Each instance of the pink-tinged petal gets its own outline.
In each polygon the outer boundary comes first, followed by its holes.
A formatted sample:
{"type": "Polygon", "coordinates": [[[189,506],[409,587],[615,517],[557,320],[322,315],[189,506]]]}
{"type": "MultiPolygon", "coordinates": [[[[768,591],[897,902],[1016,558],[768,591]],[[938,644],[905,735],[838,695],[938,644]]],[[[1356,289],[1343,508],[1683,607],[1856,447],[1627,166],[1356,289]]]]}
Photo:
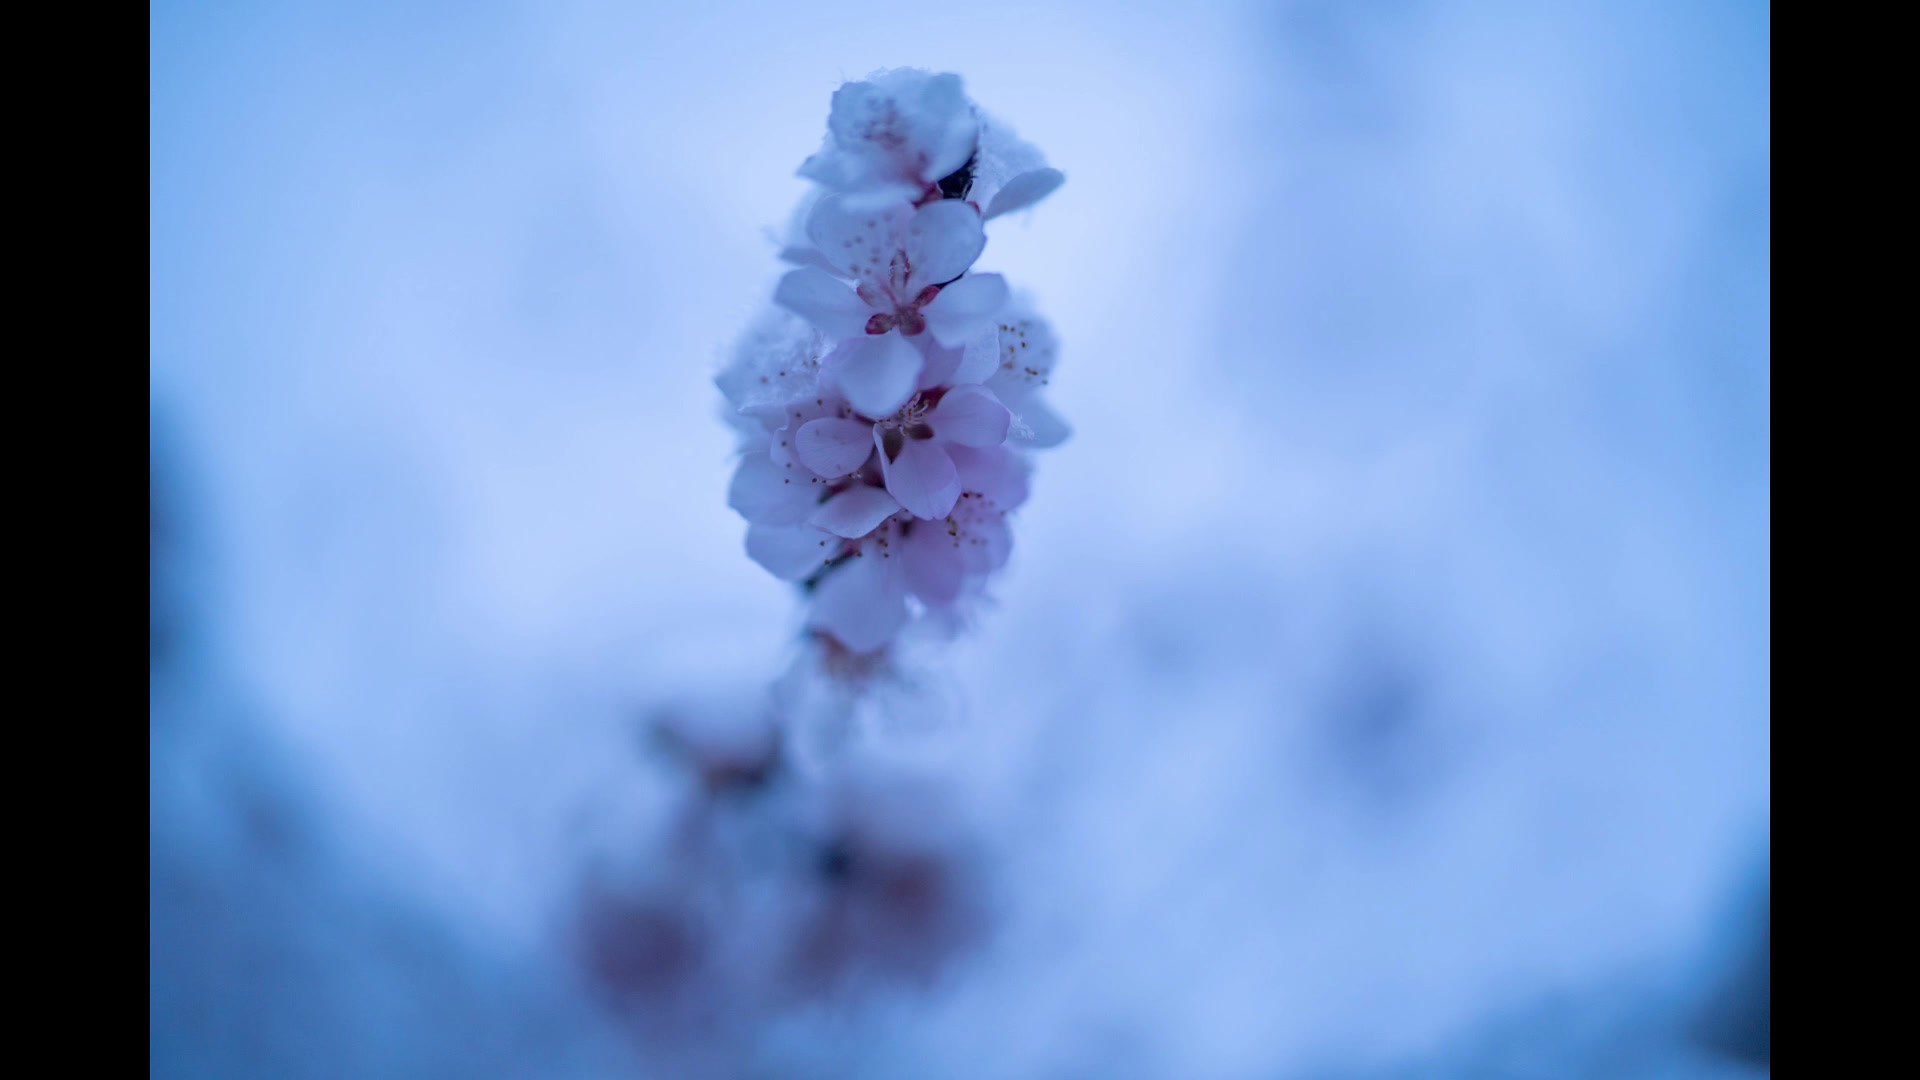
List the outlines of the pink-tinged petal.
{"type": "Polygon", "coordinates": [[[936,440],[922,440],[907,438],[902,441],[894,458],[890,462],[883,444],[881,458],[887,489],[902,506],[918,518],[939,519],[950,513],[962,490],[957,471],[947,449],[936,440]]]}
{"type": "Polygon", "coordinates": [[[963,490],[985,497],[1000,511],[1009,511],[1023,504],[1028,496],[1028,468],[1020,454],[1006,447],[975,448],[955,445],[947,448],[963,490]]]}
{"type": "Polygon", "coordinates": [[[920,175],[926,182],[934,182],[960,169],[975,152],[979,126],[972,106],[966,97],[959,77],[950,73],[933,75],[913,100],[913,125],[922,145],[927,164],[920,175]]]}
{"type": "Polygon", "coordinates": [[[798,267],[811,267],[838,274],[839,269],[816,248],[809,244],[794,244],[782,248],[778,256],[780,260],[798,267]]]}
{"type": "Polygon", "coordinates": [[[923,362],[921,353],[896,332],[877,336],[865,335],[844,342],[822,362],[823,377],[839,388],[856,412],[869,417],[886,417],[899,410],[915,391],[923,362]]]}
{"type": "Polygon", "coordinates": [[[791,464],[805,467],[795,449],[797,431],[807,422],[825,416],[839,417],[844,407],[838,398],[818,397],[805,397],[776,406],[779,418],[771,438],[770,456],[775,464],[783,466],[791,464]]]}
{"type": "Polygon", "coordinates": [[[841,548],[840,541],[822,530],[808,525],[790,526],[752,525],[748,530],[745,543],[747,553],[757,563],[782,580],[797,581],[805,579],[818,569],[841,548]]]}
{"type": "Polygon", "coordinates": [[[1036,395],[1030,395],[1020,406],[1009,441],[1017,445],[1038,449],[1045,449],[1060,445],[1071,435],[1071,428],[1056,412],[1036,395]]]}
{"type": "Polygon", "coordinates": [[[969,339],[995,326],[996,319],[1009,300],[1009,291],[1003,277],[997,274],[971,274],[946,286],[922,311],[928,329],[941,344],[952,346],[964,345],[969,339]]]}
{"type": "Polygon", "coordinates": [[[847,338],[862,334],[874,312],[849,286],[823,270],[809,267],[791,271],[782,277],[774,295],[775,302],[803,317],[833,338],[847,338]]]}
{"type": "Polygon", "coordinates": [[[907,226],[902,248],[910,268],[902,299],[912,298],[929,285],[940,285],[958,278],[970,268],[984,247],[985,237],[979,213],[962,199],[933,201],[917,211],[907,226]]]}
{"type": "Polygon", "coordinates": [[[844,538],[857,539],[865,536],[900,510],[899,504],[884,488],[862,485],[852,487],[833,496],[808,519],[810,524],[844,538]]]}
{"type": "Polygon", "coordinates": [[[966,571],[961,542],[943,521],[918,522],[909,535],[898,547],[905,584],[912,593],[929,606],[944,607],[951,606],[960,594],[966,571]]]}
{"type": "Polygon", "coordinates": [[[855,653],[871,652],[889,643],[906,623],[909,617],[904,588],[889,560],[869,550],[861,556],[852,557],[828,572],[815,591],[807,625],[829,634],[855,653]]]}
{"type": "Polygon", "coordinates": [[[912,213],[911,204],[903,199],[891,199],[881,204],[842,195],[829,195],[817,203],[808,219],[807,234],[823,260],[839,274],[866,282],[878,283],[886,280],[894,256],[899,246],[897,237],[912,213]]]}
{"type": "Polygon", "coordinates": [[[963,360],[963,351],[940,345],[924,334],[917,340],[924,352],[925,362],[919,382],[919,389],[924,390],[953,383],[952,376],[963,360]]]}
{"type": "Polygon", "coordinates": [[[947,385],[986,383],[998,368],[1000,357],[999,333],[997,325],[987,328],[969,337],[961,350],[961,359],[947,381],[947,385]]]}
{"type": "Polygon", "coordinates": [[[962,536],[963,541],[959,550],[966,573],[978,575],[990,574],[1004,567],[1010,556],[1012,544],[1012,533],[1002,515],[969,522],[962,536]]]}
{"type": "Polygon", "coordinates": [[[1041,168],[1022,173],[1009,180],[994,196],[983,217],[987,220],[1032,206],[1060,187],[1065,182],[1064,174],[1053,168],[1041,168]]]}
{"type": "Polygon", "coordinates": [[[823,483],[800,468],[778,465],[762,454],[752,454],[742,460],[729,487],[728,504],[751,523],[770,525],[791,525],[799,523],[812,513],[824,491],[823,483]]]}
{"type": "Polygon", "coordinates": [[[832,417],[823,417],[808,421],[799,427],[793,438],[793,448],[800,462],[813,472],[825,478],[836,478],[858,469],[873,452],[872,425],[862,421],[832,417]]]}
{"type": "Polygon", "coordinates": [[[961,385],[950,390],[934,408],[928,418],[929,424],[939,439],[969,447],[997,446],[1006,441],[1012,418],[1011,414],[986,388],[976,385],[961,385]]]}

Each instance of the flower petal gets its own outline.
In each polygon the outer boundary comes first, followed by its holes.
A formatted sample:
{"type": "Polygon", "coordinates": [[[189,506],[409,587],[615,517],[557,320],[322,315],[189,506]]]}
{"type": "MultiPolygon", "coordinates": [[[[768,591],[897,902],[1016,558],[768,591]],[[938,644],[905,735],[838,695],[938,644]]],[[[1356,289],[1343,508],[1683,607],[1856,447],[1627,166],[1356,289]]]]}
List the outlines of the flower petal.
{"type": "Polygon", "coordinates": [[[963,200],[951,199],[932,202],[918,210],[907,225],[901,247],[910,269],[902,301],[912,298],[929,285],[941,285],[961,277],[979,256],[986,242],[979,213],[963,200]]]}
{"type": "Polygon", "coordinates": [[[963,346],[961,359],[947,380],[948,384],[986,383],[998,369],[1000,357],[1000,344],[998,326],[991,326],[968,338],[963,346]]]}
{"type": "Polygon", "coordinates": [[[926,165],[921,175],[927,181],[934,182],[961,168],[975,151],[979,126],[973,107],[965,96],[960,78],[956,75],[943,73],[931,76],[912,101],[914,126],[925,155],[926,165]]]}
{"type": "Polygon", "coordinates": [[[807,621],[809,626],[829,634],[851,650],[862,653],[874,651],[892,640],[909,618],[904,589],[889,561],[869,552],[850,558],[830,571],[816,588],[807,621]]]}
{"type": "Polygon", "coordinates": [[[863,334],[867,323],[875,312],[852,289],[829,273],[818,268],[806,267],[791,271],[782,277],[774,295],[775,302],[801,316],[832,337],[845,338],[863,334]]]}
{"type": "Polygon", "coordinates": [[[780,260],[798,267],[809,267],[821,269],[830,273],[838,273],[838,268],[817,249],[810,244],[794,244],[783,247],[777,256],[780,260]]]}
{"type": "Polygon", "coordinates": [[[1058,344],[1048,322],[1030,314],[1003,313],[998,328],[999,359],[996,367],[986,384],[1002,402],[1019,413],[1022,404],[1031,393],[1047,385],[1058,362],[1058,344]]]}
{"type": "Polygon", "coordinates": [[[831,194],[817,203],[808,219],[807,233],[821,259],[838,273],[866,282],[886,282],[895,253],[900,248],[899,235],[912,213],[911,204],[903,199],[892,199],[876,205],[873,201],[831,194]]]}
{"type": "Polygon", "coordinates": [[[1023,504],[1028,496],[1028,468],[1021,455],[1006,447],[975,448],[956,445],[948,447],[949,456],[955,467],[962,489],[984,497],[1000,511],[1009,511],[1023,504]]]}
{"type": "Polygon", "coordinates": [[[862,538],[900,510],[900,505],[884,488],[860,484],[833,496],[808,519],[810,524],[839,536],[851,539],[862,538]]]}
{"type": "Polygon", "coordinates": [[[790,526],[751,525],[747,531],[745,545],[747,553],[757,563],[782,580],[798,581],[807,578],[839,550],[839,541],[820,529],[808,525],[790,526]]]}
{"type": "Polygon", "coordinates": [[[769,457],[777,465],[803,464],[795,449],[797,431],[806,423],[824,416],[838,417],[844,413],[844,407],[837,398],[804,397],[774,406],[778,419],[771,421],[773,427],[769,457]]]}
{"type": "Polygon", "coordinates": [[[964,570],[968,574],[986,575],[1003,568],[1011,555],[1012,535],[1003,513],[975,519],[967,522],[961,533],[959,553],[964,570]]]}
{"type": "Polygon", "coordinates": [[[862,81],[847,83],[833,94],[826,145],[802,166],[801,174],[838,188],[869,187],[879,182],[910,183],[917,190],[960,168],[974,151],[980,125],[956,75],[897,68],[862,81]]]}
{"type": "Polygon", "coordinates": [[[904,581],[909,591],[931,607],[946,607],[952,605],[959,595],[964,581],[966,569],[959,539],[942,522],[921,522],[899,546],[904,581]]]}
{"type": "Polygon", "coordinates": [[[881,458],[887,489],[902,506],[917,517],[927,519],[943,518],[951,512],[962,490],[954,463],[946,448],[937,440],[908,438],[903,441],[894,459],[889,461],[883,447],[881,458]]]}
{"type": "Polygon", "coordinates": [[[955,382],[953,375],[965,358],[963,350],[946,347],[934,341],[928,336],[922,335],[918,340],[918,346],[923,350],[925,361],[918,385],[920,389],[925,390],[955,382]]]}
{"type": "Polygon", "coordinates": [[[1037,395],[1033,394],[1020,404],[1017,421],[1008,439],[1012,444],[1038,449],[1046,449],[1062,444],[1071,434],[1071,428],[1058,414],[1037,395]]]}
{"type": "Polygon", "coordinates": [[[750,454],[741,461],[730,484],[727,503],[751,523],[771,525],[792,525],[803,521],[815,508],[824,489],[821,481],[802,470],[776,464],[763,454],[750,454]]]}
{"type": "Polygon", "coordinates": [[[834,417],[824,417],[808,421],[799,427],[793,438],[795,452],[800,462],[813,472],[825,478],[837,478],[858,469],[873,452],[872,423],[834,417]]]}
{"type": "Polygon", "coordinates": [[[941,344],[952,346],[962,345],[969,339],[995,326],[995,320],[1008,301],[1009,291],[1002,275],[988,273],[969,275],[944,287],[935,299],[921,310],[929,330],[941,344]]]}
{"type": "Polygon", "coordinates": [[[735,413],[753,425],[769,433],[776,432],[786,424],[786,408],[783,404],[762,402],[741,407],[735,413]]]}
{"type": "Polygon", "coordinates": [[[914,392],[923,363],[922,354],[898,334],[891,332],[880,336],[864,335],[844,342],[822,362],[822,374],[829,382],[839,388],[856,411],[868,417],[885,417],[899,410],[914,392]]]}
{"type": "Polygon", "coordinates": [[[1053,168],[1042,168],[1025,172],[1011,178],[992,198],[983,217],[987,220],[1032,206],[1060,187],[1065,182],[1064,174],[1053,168]]]}
{"type": "Polygon", "coordinates": [[[928,417],[928,422],[939,439],[971,447],[997,446],[1006,441],[1012,418],[1010,412],[986,388],[976,385],[962,385],[952,389],[942,398],[928,417]]]}

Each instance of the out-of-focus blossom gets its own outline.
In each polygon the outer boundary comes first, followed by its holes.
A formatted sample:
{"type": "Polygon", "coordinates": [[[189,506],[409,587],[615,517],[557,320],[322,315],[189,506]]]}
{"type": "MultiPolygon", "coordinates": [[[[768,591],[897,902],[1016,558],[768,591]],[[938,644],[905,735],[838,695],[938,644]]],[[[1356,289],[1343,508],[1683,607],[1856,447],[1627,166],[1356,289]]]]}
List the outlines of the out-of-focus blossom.
{"type": "Polygon", "coordinates": [[[1008,438],[1014,445],[1048,449],[1065,441],[1071,430],[1042,398],[1040,391],[1049,384],[1057,359],[1057,345],[1050,324],[1016,304],[1004,315],[995,332],[995,365],[992,375],[985,379],[985,385],[1016,418],[1008,438]]]}
{"type": "Polygon", "coordinates": [[[721,1037],[795,1003],[858,990],[871,981],[924,981],[937,973],[987,928],[982,870],[946,789],[926,776],[848,767],[827,776],[804,776],[783,753],[775,724],[703,713],[665,715],[653,724],[652,738],[679,789],[670,810],[648,833],[636,833],[626,811],[613,823],[608,849],[590,864],[577,894],[571,933],[584,973],[599,997],[651,1050],[699,1057],[699,1074],[737,1072],[721,1037]]]}

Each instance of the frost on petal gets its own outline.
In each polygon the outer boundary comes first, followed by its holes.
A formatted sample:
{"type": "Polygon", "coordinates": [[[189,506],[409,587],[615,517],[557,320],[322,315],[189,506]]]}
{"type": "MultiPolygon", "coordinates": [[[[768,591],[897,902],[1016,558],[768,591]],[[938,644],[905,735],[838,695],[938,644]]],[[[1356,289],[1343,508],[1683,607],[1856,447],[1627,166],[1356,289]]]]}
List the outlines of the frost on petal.
{"type": "Polygon", "coordinates": [[[756,406],[743,409],[721,409],[721,415],[738,437],[740,451],[766,454],[771,431],[779,425],[777,406],[756,406]],[[770,424],[764,420],[769,408],[775,417],[770,424]]]}
{"type": "Polygon", "coordinates": [[[960,594],[966,571],[960,540],[945,521],[919,522],[899,547],[906,587],[916,596],[931,607],[951,606],[960,594]]]}
{"type": "Polygon", "coordinates": [[[969,274],[946,287],[922,310],[928,329],[942,345],[963,346],[968,339],[994,327],[996,319],[1009,300],[1009,291],[1003,277],[998,274],[969,274]]]}
{"type": "Polygon", "coordinates": [[[950,73],[927,76],[911,103],[912,125],[924,159],[919,175],[931,183],[961,168],[974,153],[978,134],[978,120],[971,102],[967,100],[960,77],[950,73]]]}
{"type": "Polygon", "coordinates": [[[954,465],[963,490],[983,496],[1003,511],[1015,509],[1026,501],[1029,492],[1028,468],[1022,456],[1007,447],[976,448],[961,446],[949,447],[949,456],[954,465]]]}
{"type": "Polygon", "coordinates": [[[803,317],[836,340],[864,334],[867,322],[874,312],[848,285],[823,270],[806,267],[791,271],[782,277],[774,295],[775,302],[803,317]]]}
{"type": "Polygon", "coordinates": [[[986,388],[975,385],[962,385],[950,390],[934,408],[928,418],[929,425],[940,439],[970,447],[998,446],[1006,440],[1011,422],[1011,414],[986,388]]]}
{"type": "Polygon", "coordinates": [[[886,280],[901,235],[913,213],[910,203],[904,199],[891,199],[881,202],[842,195],[830,195],[817,202],[808,219],[807,234],[821,259],[843,276],[876,283],[886,280]]]}
{"type": "Polygon", "coordinates": [[[792,525],[801,522],[812,512],[824,489],[820,481],[803,470],[776,464],[765,455],[751,454],[742,460],[731,481],[727,504],[751,523],[771,525],[792,525]]]}
{"type": "Polygon", "coordinates": [[[877,72],[867,80],[845,84],[832,97],[826,144],[800,168],[802,175],[839,189],[894,185],[916,192],[961,167],[974,152],[979,122],[956,74],[934,75],[914,68],[877,72]]]}
{"type": "Polygon", "coordinates": [[[863,537],[901,509],[899,503],[883,488],[859,484],[833,496],[808,518],[810,524],[839,536],[851,539],[863,537]]]}
{"type": "Polygon", "coordinates": [[[1045,158],[1037,148],[1021,139],[1006,124],[981,113],[972,197],[982,206],[990,206],[1000,190],[1007,186],[1017,177],[1046,168],[1045,158]]]}
{"type": "Polygon", "coordinates": [[[905,299],[911,298],[930,285],[941,285],[958,278],[968,270],[984,248],[985,237],[980,214],[963,200],[939,200],[922,207],[907,224],[901,246],[910,270],[905,283],[905,299]]]}
{"type": "MultiPolygon", "coordinates": [[[[736,415],[741,418],[750,429],[756,429],[764,433],[776,432],[786,424],[787,406],[782,402],[764,402],[745,406],[737,410],[736,415]]],[[[766,440],[759,440],[763,447],[766,440]]]]}
{"type": "Polygon", "coordinates": [[[885,417],[900,409],[916,389],[923,359],[919,351],[896,333],[874,336],[865,335],[845,342],[823,361],[823,376],[833,385],[838,387],[856,411],[868,417],[885,417]]]}
{"type": "Polygon", "coordinates": [[[887,488],[901,506],[919,518],[934,519],[945,517],[953,508],[961,493],[961,485],[955,465],[946,448],[937,441],[907,438],[901,439],[894,433],[899,445],[891,449],[883,442],[881,459],[887,488]]]}
{"type": "Polygon", "coordinates": [[[783,232],[772,235],[773,242],[779,246],[779,259],[796,266],[813,266],[833,272],[837,272],[834,266],[822,256],[807,234],[807,227],[816,206],[825,193],[815,189],[809,191],[797,205],[783,232]]]}
{"type": "Polygon", "coordinates": [[[821,417],[800,425],[793,438],[793,449],[800,462],[813,472],[825,478],[836,478],[858,469],[873,452],[871,423],[835,417],[821,417]]]}
{"type": "Polygon", "coordinates": [[[1061,445],[1071,434],[1071,428],[1053,409],[1036,394],[1030,394],[1021,403],[1008,439],[1013,444],[1034,449],[1046,449],[1061,445]]]}
{"type": "Polygon", "coordinates": [[[810,267],[838,274],[839,268],[825,257],[818,249],[808,244],[784,246],[777,254],[780,260],[799,267],[810,267]]]}
{"type": "Polygon", "coordinates": [[[869,552],[850,558],[828,572],[816,589],[807,625],[827,633],[855,652],[871,652],[885,645],[901,630],[909,616],[904,589],[889,561],[869,552]]]}
{"type": "Polygon", "coordinates": [[[821,360],[830,343],[806,320],[782,308],[769,308],[737,342],[728,365],[714,377],[716,384],[736,410],[758,410],[813,392],[821,360]]]}
{"type": "Polygon", "coordinates": [[[1050,167],[1024,172],[1012,178],[993,197],[984,214],[986,220],[1027,208],[1037,203],[1064,184],[1064,174],[1050,167]]]}
{"type": "Polygon", "coordinates": [[[820,529],[807,525],[787,526],[753,525],[748,528],[745,544],[746,551],[754,561],[782,580],[797,581],[806,579],[839,549],[839,541],[820,529]]]}

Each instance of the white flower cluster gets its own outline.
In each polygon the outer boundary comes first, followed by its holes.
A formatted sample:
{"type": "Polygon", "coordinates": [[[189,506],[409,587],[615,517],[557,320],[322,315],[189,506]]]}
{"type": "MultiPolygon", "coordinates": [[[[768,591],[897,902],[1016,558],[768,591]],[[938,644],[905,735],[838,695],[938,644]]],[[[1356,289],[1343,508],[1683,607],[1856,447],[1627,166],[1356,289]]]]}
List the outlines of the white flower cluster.
{"type": "Polygon", "coordinates": [[[744,437],[742,460],[730,486],[729,504],[749,522],[746,552],[772,574],[806,588],[810,630],[853,654],[875,654],[894,640],[919,612],[952,613],[1005,564],[1012,546],[1006,516],[1025,501],[1029,468],[1022,450],[1058,445],[1068,428],[1040,399],[1057,355],[1051,328],[1013,297],[1001,275],[972,271],[985,245],[987,221],[1033,204],[1060,186],[1065,177],[967,99],[956,76],[901,68],[845,85],[833,97],[825,144],[799,171],[821,186],[802,207],[798,233],[781,256],[798,267],[783,276],[773,297],[778,307],[743,339],[732,363],[717,379],[744,437]]]}

